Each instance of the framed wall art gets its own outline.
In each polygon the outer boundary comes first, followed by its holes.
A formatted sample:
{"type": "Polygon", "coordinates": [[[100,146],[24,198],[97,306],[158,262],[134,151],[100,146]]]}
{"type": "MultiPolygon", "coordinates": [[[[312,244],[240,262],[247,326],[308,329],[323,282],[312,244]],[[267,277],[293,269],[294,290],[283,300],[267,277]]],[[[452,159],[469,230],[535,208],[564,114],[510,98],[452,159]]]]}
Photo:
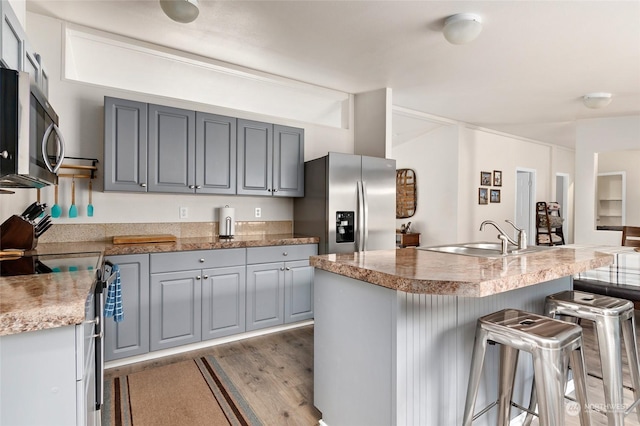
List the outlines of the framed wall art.
{"type": "Polygon", "coordinates": [[[497,170],[494,170],[493,173],[493,186],[502,186],[502,172],[497,170]]]}
{"type": "Polygon", "coordinates": [[[479,188],[478,199],[478,204],[488,204],[489,196],[488,191],[490,191],[486,188],[479,188]]]}
{"type": "Polygon", "coordinates": [[[490,192],[490,199],[491,203],[500,203],[500,199],[501,195],[500,192],[502,192],[498,189],[491,189],[490,192]]]}
{"type": "Polygon", "coordinates": [[[491,182],[492,178],[491,172],[487,172],[481,171],[481,176],[480,185],[483,186],[491,186],[491,182]]]}

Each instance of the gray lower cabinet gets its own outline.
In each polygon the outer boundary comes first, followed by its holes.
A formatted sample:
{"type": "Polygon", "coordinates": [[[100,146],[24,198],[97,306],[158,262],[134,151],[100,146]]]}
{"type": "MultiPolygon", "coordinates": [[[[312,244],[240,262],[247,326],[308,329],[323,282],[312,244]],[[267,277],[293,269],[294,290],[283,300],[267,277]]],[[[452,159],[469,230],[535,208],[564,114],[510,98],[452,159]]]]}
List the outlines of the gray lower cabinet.
{"type": "Polygon", "coordinates": [[[247,195],[277,196],[284,197],[304,197],[304,133],[302,129],[246,120],[238,120],[238,164],[237,168],[238,176],[237,193],[247,195]]]}
{"type": "Polygon", "coordinates": [[[150,293],[150,350],[154,351],[197,342],[201,340],[201,270],[156,274],[151,274],[150,293]]]}
{"type": "Polygon", "coordinates": [[[147,131],[148,105],[144,103],[121,99],[105,97],[104,102],[104,130],[105,134],[104,143],[104,191],[146,192],[148,184],[147,171],[147,131]]]}
{"type": "Polygon", "coordinates": [[[243,332],[245,331],[245,274],[246,248],[205,250],[151,254],[150,329],[150,350],[154,351],[243,332]]]}
{"type": "Polygon", "coordinates": [[[246,269],[244,265],[234,267],[209,269],[203,271],[202,292],[202,340],[217,338],[240,333],[245,331],[245,295],[246,269]]]}
{"type": "Polygon", "coordinates": [[[105,360],[109,361],[142,354],[149,352],[149,254],[144,254],[130,255],[110,256],[105,259],[119,265],[120,272],[124,317],[123,321],[116,323],[110,318],[106,318],[105,329],[105,360]]]}
{"type": "Polygon", "coordinates": [[[308,257],[317,254],[317,244],[247,248],[247,331],[259,329],[313,318],[313,275],[314,269],[309,264],[308,257]],[[269,262],[275,260],[280,262],[269,262]]]}

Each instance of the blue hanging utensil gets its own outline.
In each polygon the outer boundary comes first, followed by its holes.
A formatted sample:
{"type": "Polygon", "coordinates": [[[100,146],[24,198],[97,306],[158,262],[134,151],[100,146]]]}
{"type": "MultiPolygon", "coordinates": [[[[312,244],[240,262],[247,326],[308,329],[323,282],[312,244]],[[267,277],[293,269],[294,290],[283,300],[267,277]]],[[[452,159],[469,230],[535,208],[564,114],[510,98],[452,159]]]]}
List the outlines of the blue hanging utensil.
{"type": "Polygon", "coordinates": [[[71,205],[69,211],[69,218],[73,218],[77,217],[78,213],[77,207],[75,204],[75,176],[72,180],[72,196],[71,205]]]}

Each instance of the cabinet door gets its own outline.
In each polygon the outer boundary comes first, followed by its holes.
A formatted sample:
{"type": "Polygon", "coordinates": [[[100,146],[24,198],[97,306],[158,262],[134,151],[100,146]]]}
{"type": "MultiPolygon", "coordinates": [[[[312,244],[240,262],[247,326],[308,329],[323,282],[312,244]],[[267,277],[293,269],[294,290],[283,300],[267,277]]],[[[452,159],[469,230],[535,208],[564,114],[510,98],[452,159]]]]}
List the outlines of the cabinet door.
{"type": "Polygon", "coordinates": [[[30,76],[30,81],[31,85],[40,86],[41,74],[40,68],[40,64],[35,53],[31,48],[30,44],[25,40],[24,42],[24,46],[23,67],[22,71],[28,72],[30,76]]]}
{"type": "Polygon", "coordinates": [[[272,177],[273,169],[272,165],[273,149],[273,124],[244,120],[238,120],[237,153],[238,157],[237,176],[237,194],[252,195],[272,195],[272,177]]]}
{"type": "Polygon", "coordinates": [[[149,104],[149,192],[190,193],[195,193],[195,111],[149,104]]]}
{"type": "Polygon", "coordinates": [[[273,195],[287,197],[304,197],[304,131],[303,129],[274,125],[273,177],[273,195]]]}
{"type": "Polygon", "coordinates": [[[247,322],[246,327],[247,331],[283,324],[284,282],[284,263],[277,263],[247,265],[247,322]]]}
{"type": "Polygon", "coordinates": [[[196,112],[196,192],[212,194],[236,194],[236,164],[237,160],[236,153],[237,148],[236,133],[237,119],[229,117],[198,112],[196,112]]]}
{"type": "Polygon", "coordinates": [[[104,112],[105,116],[104,161],[104,191],[147,192],[147,104],[127,100],[105,97],[104,112]]]}
{"type": "Polygon", "coordinates": [[[150,297],[150,350],[153,351],[201,341],[201,270],[170,273],[158,274],[151,274],[150,297]]]}
{"type": "Polygon", "coordinates": [[[314,268],[310,266],[308,260],[298,261],[285,263],[285,290],[284,323],[290,323],[313,318],[313,286],[314,268]]]}
{"type": "Polygon", "coordinates": [[[245,332],[245,304],[246,270],[244,266],[203,270],[202,293],[202,339],[205,340],[245,332]]]}
{"type": "Polygon", "coordinates": [[[117,323],[110,318],[106,319],[105,326],[105,360],[109,361],[136,355],[144,354],[149,351],[149,255],[145,254],[133,255],[110,256],[106,259],[119,266],[121,279],[122,296],[124,316],[123,321],[117,323]]]}
{"type": "Polygon", "coordinates": [[[0,4],[0,12],[2,20],[1,27],[0,59],[3,67],[18,70],[23,70],[23,44],[25,37],[24,32],[15,14],[7,1],[3,0],[0,4]]]}

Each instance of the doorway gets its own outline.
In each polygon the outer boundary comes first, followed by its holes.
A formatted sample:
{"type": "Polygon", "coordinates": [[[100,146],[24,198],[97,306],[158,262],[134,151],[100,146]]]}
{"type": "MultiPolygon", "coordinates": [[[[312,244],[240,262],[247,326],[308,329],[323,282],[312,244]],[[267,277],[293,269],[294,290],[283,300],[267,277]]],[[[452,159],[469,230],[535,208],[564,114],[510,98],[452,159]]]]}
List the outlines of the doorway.
{"type": "Polygon", "coordinates": [[[528,239],[528,244],[534,245],[535,237],[535,225],[534,221],[535,217],[534,213],[535,205],[535,195],[536,171],[532,169],[517,168],[516,191],[515,222],[518,227],[526,231],[528,239]]]}
{"type": "Polygon", "coordinates": [[[562,227],[563,234],[565,237],[565,241],[568,241],[569,217],[569,175],[565,173],[556,173],[556,199],[555,201],[559,203],[561,208],[560,213],[564,219],[562,227]]]}

